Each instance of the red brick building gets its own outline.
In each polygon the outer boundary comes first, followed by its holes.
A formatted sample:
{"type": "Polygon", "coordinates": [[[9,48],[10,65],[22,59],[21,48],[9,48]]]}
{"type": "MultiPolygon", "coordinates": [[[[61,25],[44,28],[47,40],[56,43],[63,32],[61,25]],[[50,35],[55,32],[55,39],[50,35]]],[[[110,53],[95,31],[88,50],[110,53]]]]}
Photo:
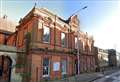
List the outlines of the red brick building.
{"type": "MultiPolygon", "coordinates": [[[[20,24],[17,27],[17,32],[16,30],[17,36],[17,40],[16,42],[18,50],[26,51],[26,50],[30,51],[26,54],[24,54],[24,57],[26,57],[27,64],[31,64],[26,68],[20,67],[22,68],[17,69],[17,72],[30,72],[31,74],[29,81],[32,82],[37,82],[43,78],[52,79],[58,78],[58,79],[66,77],[64,76],[69,76],[77,74],[77,49],[77,28],[79,25],[79,21],[76,15],[71,17],[67,20],[64,20],[50,12],[46,9],[40,8],[33,8],[24,18],[20,20],[20,24]],[[30,37],[31,36],[28,42],[27,41],[26,36],[28,33],[30,37]],[[25,48],[27,43],[29,46],[29,50],[25,48]],[[24,70],[27,69],[27,71],[24,70]]],[[[85,72],[94,71],[95,69],[95,62],[93,50],[94,42],[93,38],[89,36],[88,35],[87,33],[79,32],[80,36],[79,38],[80,56],[80,72],[85,72]]],[[[19,57],[20,57],[21,54],[18,54],[18,61],[17,59],[18,64],[24,63],[26,62],[21,61],[19,57]]]]}
{"type": "Polygon", "coordinates": [[[12,74],[13,71],[11,67],[15,64],[16,53],[15,51],[16,48],[12,46],[14,45],[15,47],[15,42],[14,40],[16,39],[12,39],[13,35],[17,33],[14,33],[14,30],[11,29],[15,29],[16,26],[11,21],[7,20],[6,16],[2,17],[4,18],[0,18],[0,82],[10,82],[12,74]],[[11,45],[8,44],[10,43],[11,45]],[[13,53],[14,51],[15,53],[13,53]]]}
{"type": "Polygon", "coordinates": [[[38,82],[42,79],[44,78],[49,79],[54,79],[59,78],[57,79],[63,78],[67,76],[71,76],[77,74],[78,70],[77,65],[78,67],[77,54],[77,46],[79,42],[80,52],[80,72],[84,72],[95,71],[95,60],[93,50],[94,42],[93,38],[86,33],[84,33],[80,31],[79,33],[80,37],[79,36],[79,41],[77,44],[77,29],[79,26],[79,21],[77,15],[69,17],[68,20],[64,20],[57,16],[52,13],[46,9],[42,8],[33,8],[24,18],[19,21],[19,25],[16,28],[16,32],[12,34],[7,42],[8,45],[15,45],[16,43],[17,50],[23,51],[25,53],[22,53],[18,54],[17,63],[17,65],[27,64],[27,66],[25,66],[17,68],[16,72],[19,73],[29,73],[30,77],[26,78],[26,80],[23,76],[23,81],[27,80],[27,82],[38,82]]]}

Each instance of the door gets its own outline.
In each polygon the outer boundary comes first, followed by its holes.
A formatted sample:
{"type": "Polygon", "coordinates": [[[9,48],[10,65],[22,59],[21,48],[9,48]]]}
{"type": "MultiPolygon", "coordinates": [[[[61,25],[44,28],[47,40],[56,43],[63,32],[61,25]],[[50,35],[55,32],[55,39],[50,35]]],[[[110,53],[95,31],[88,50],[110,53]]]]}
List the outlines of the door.
{"type": "Polygon", "coordinates": [[[1,61],[0,62],[0,79],[1,81],[5,81],[10,82],[11,75],[11,71],[12,61],[8,56],[0,56],[1,61]]]}

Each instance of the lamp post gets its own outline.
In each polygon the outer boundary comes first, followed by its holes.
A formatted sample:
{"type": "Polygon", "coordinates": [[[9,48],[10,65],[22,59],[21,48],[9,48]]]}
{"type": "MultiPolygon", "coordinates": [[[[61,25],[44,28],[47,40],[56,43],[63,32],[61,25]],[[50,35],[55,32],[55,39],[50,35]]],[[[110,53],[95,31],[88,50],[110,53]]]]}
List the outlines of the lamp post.
{"type": "MultiPolygon", "coordinates": [[[[79,76],[80,72],[80,58],[79,60],[80,56],[79,58],[80,54],[79,51],[80,53],[79,48],[80,50],[79,45],[79,36],[80,38],[79,33],[79,28],[80,24],[77,29],[77,55],[78,63],[77,67],[78,71],[77,69],[78,73],[79,76]]],[[[84,7],[78,10],[70,16],[72,17],[74,15],[79,15],[79,13],[82,9],[83,10],[87,8],[87,6],[84,6],[84,7]]]]}

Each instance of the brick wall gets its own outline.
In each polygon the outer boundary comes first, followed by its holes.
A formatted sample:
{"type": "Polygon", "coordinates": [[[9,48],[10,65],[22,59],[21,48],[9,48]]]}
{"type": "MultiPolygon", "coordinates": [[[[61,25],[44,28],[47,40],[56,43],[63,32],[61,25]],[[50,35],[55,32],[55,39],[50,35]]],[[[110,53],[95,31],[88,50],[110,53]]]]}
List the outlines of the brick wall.
{"type": "Polygon", "coordinates": [[[58,79],[62,78],[61,69],[61,61],[63,60],[67,60],[67,73],[69,76],[74,74],[75,73],[74,68],[74,58],[73,60],[74,56],[67,56],[67,54],[63,54],[61,57],[61,54],[52,53],[46,54],[48,53],[40,52],[42,53],[32,54],[32,64],[31,71],[32,75],[31,78],[31,82],[36,82],[42,79],[43,77],[42,73],[43,75],[43,59],[45,58],[49,58],[50,62],[50,79],[54,79],[58,78],[58,79]],[[59,62],[60,63],[60,67],[59,71],[53,71],[53,65],[55,62],[59,62]]]}
{"type": "Polygon", "coordinates": [[[4,34],[0,34],[0,44],[4,44],[5,40],[5,35],[4,34]]]}
{"type": "Polygon", "coordinates": [[[7,38],[7,45],[12,46],[16,46],[16,41],[17,37],[16,39],[16,33],[15,33],[11,35],[7,38]]]}

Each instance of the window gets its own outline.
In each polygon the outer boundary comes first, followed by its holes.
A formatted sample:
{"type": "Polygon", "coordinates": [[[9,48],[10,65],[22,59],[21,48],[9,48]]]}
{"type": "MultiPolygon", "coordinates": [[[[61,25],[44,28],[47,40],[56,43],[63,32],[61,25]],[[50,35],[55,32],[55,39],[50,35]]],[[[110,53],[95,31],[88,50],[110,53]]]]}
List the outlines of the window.
{"type": "Polygon", "coordinates": [[[61,43],[64,48],[65,46],[65,33],[61,33],[61,43]]]}
{"type": "Polygon", "coordinates": [[[67,62],[68,61],[64,60],[61,62],[62,67],[62,71],[61,69],[63,75],[67,73],[67,62]]]}
{"type": "Polygon", "coordinates": [[[46,42],[50,42],[50,29],[48,27],[44,26],[44,27],[43,31],[44,29],[43,34],[43,41],[46,42]]]}
{"type": "Polygon", "coordinates": [[[77,43],[77,37],[75,37],[75,48],[76,50],[78,46],[77,43]]]}
{"type": "Polygon", "coordinates": [[[50,70],[50,66],[49,63],[50,65],[49,58],[44,58],[43,61],[43,77],[48,77],[49,75],[50,70]]]}

